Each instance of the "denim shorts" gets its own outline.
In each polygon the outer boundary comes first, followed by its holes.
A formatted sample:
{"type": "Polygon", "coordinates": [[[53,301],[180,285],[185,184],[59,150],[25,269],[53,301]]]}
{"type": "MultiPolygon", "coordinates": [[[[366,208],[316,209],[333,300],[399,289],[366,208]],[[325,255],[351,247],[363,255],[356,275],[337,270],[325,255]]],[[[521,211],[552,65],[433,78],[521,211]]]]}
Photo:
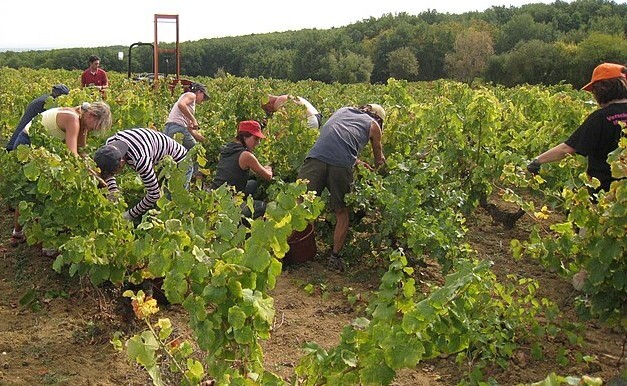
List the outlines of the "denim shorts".
{"type": "Polygon", "coordinates": [[[166,124],[164,129],[164,133],[170,137],[174,138],[175,134],[179,133],[183,134],[182,145],[188,150],[195,146],[197,142],[192,136],[187,127],[181,126],[171,122],[166,124]]]}

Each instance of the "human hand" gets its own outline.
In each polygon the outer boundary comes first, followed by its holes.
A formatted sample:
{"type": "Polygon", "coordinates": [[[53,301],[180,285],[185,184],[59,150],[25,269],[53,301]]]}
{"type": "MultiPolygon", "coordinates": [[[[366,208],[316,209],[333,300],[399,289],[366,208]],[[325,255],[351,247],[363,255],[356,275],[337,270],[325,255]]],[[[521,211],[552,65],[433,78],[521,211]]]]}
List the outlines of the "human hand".
{"type": "Polygon", "coordinates": [[[106,182],[101,178],[99,176],[95,176],[98,186],[98,188],[106,188],[107,186],[106,182]]]}
{"type": "Polygon", "coordinates": [[[537,158],[534,158],[531,162],[527,164],[527,171],[534,175],[538,174],[541,168],[541,164],[539,163],[537,158]]]}
{"type": "Polygon", "coordinates": [[[371,171],[373,171],[374,170],[372,166],[365,162],[361,160],[357,159],[355,165],[358,166],[362,166],[371,171]]]}
{"type": "Polygon", "coordinates": [[[95,171],[90,167],[88,166],[87,168],[89,173],[96,179],[97,183],[99,188],[103,188],[107,187],[107,185],[103,178],[95,171]]]}

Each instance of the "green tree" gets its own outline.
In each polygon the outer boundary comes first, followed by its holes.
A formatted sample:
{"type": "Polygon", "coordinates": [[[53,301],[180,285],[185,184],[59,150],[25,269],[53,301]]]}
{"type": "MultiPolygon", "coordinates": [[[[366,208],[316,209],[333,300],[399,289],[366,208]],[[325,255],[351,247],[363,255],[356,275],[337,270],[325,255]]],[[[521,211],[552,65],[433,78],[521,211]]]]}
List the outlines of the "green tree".
{"type": "Polygon", "coordinates": [[[393,51],[388,54],[388,72],[392,78],[403,79],[412,81],[417,79],[419,72],[419,64],[412,49],[408,47],[402,47],[393,51]]]}
{"type": "Polygon", "coordinates": [[[260,51],[250,55],[246,56],[242,71],[244,76],[253,77],[258,77],[262,76],[268,78],[287,79],[291,76],[292,70],[292,64],[294,60],[294,51],[285,49],[271,49],[266,51],[260,51]]]}
{"type": "Polygon", "coordinates": [[[607,17],[599,17],[593,18],[590,22],[590,31],[610,35],[624,35],[627,31],[627,16],[620,17],[622,16],[614,14],[607,17]]]}
{"type": "Polygon", "coordinates": [[[330,70],[328,60],[328,54],[331,48],[329,42],[330,32],[318,30],[311,30],[303,31],[296,43],[294,57],[292,67],[292,80],[299,81],[297,80],[309,79],[327,82],[331,82],[330,70]]]}
{"type": "Polygon", "coordinates": [[[592,33],[577,46],[577,54],[574,61],[574,65],[577,70],[574,75],[573,83],[578,87],[585,85],[590,79],[590,75],[595,67],[602,62],[627,63],[627,41],[623,36],[615,35],[609,35],[597,33],[592,33]]]}
{"type": "Polygon", "coordinates": [[[455,41],[454,50],[445,56],[446,70],[449,77],[464,82],[469,83],[476,77],[482,74],[487,67],[489,58],[494,54],[494,44],[491,35],[487,32],[476,30],[471,28],[459,34],[455,41]]]}
{"type": "Polygon", "coordinates": [[[344,54],[338,54],[331,52],[328,58],[331,73],[333,81],[341,83],[366,83],[370,81],[371,72],[374,67],[370,58],[351,52],[344,54]]]}
{"type": "Polygon", "coordinates": [[[553,84],[558,83],[567,79],[568,70],[567,63],[569,63],[568,53],[563,44],[558,44],[548,43],[538,40],[533,40],[519,43],[510,53],[504,54],[495,62],[491,63],[490,70],[497,63],[501,65],[500,71],[494,71],[501,74],[499,78],[493,78],[491,71],[487,71],[490,75],[489,80],[509,86],[517,85],[526,83],[535,84],[553,84]]]}
{"type": "Polygon", "coordinates": [[[371,43],[369,48],[370,54],[373,59],[374,68],[373,71],[373,82],[385,82],[391,76],[389,72],[389,54],[398,49],[411,45],[414,38],[419,32],[419,28],[405,19],[400,19],[397,24],[381,32],[371,43]]]}
{"type": "Polygon", "coordinates": [[[523,13],[512,17],[502,28],[500,35],[496,43],[496,52],[499,53],[507,52],[516,46],[520,41],[539,40],[549,42],[555,41],[557,36],[556,32],[551,25],[541,23],[537,23],[531,15],[527,13],[523,13]]]}

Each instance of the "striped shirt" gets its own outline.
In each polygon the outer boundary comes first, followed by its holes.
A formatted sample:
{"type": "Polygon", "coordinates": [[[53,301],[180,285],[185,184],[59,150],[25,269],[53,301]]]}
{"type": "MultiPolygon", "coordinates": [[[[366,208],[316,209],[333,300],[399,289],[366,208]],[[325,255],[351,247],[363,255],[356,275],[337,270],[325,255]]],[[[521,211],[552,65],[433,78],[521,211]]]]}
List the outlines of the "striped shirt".
{"type": "MultiPolygon", "coordinates": [[[[154,167],[158,163],[163,160],[166,156],[171,156],[177,164],[186,156],[187,150],[180,144],[173,139],[162,133],[157,131],[143,128],[136,128],[121,131],[106,140],[107,145],[113,141],[118,140],[125,142],[128,146],[128,151],[125,157],[126,163],[134,170],[138,172],[144,184],[146,192],[146,196],[137,204],[129,210],[129,214],[134,218],[139,217],[153,207],[161,196],[160,187],[154,167]]],[[[105,179],[109,192],[115,192],[119,191],[115,178],[113,175],[105,179]]]]}

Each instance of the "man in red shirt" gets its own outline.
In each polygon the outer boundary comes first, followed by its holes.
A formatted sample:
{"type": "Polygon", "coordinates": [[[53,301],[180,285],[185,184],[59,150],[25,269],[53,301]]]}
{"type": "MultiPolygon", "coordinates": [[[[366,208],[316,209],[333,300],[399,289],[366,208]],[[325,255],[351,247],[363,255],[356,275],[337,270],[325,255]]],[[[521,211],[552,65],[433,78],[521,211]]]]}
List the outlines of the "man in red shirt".
{"type": "Polygon", "coordinates": [[[100,68],[100,58],[92,54],[89,58],[89,67],[82,73],[81,78],[81,87],[94,87],[101,91],[104,96],[104,89],[108,88],[108,78],[106,72],[100,68]]]}

